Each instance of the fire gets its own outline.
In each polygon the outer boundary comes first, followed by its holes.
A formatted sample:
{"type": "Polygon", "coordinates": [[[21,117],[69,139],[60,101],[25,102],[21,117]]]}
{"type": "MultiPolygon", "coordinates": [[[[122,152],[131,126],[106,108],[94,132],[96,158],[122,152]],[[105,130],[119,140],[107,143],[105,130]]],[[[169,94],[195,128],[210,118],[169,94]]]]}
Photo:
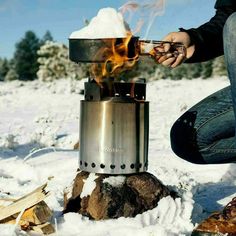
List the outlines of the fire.
{"type": "MultiPolygon", "coordinates": [[[[132,58],[129,57],[129,44],[132,37],[131,32],[128,32],[126,38],[120,40],[123,42],[117,43],[117,39],[111,39],[111,44],[109,44],[100,50],[96,55],[105,55],[105,63],[97,63],[92,65],[91,70],[91,75],[96,81],[96,82],[102,86],[101,82],[102,82],[104,78],[114,77],[123,71],[131,69],[136,63],[138,61],[139,55],[138,49],[132,58]]],[[[165,2],[167,0],[144,0],[146,1],[138,0],[132,0],[121,6],[119,10],[123,16],[127,13],[129,14],[129,22],[131,19],[134,12],[139,18],[137,22],[136,29],[132,32],[135,34],[140,31],[145,22],[147,22],[145,35],[144,39],[146,39],[156,16],[164,14],[165,2]]],[[[155,55],[157,51],[153,50],[150,55],[155,55]]]]}
{"type": "MultiPolygon", "coordinates": [[[[117,39],[109,39],[111,40],[111,44],[106,47],[105,47],[100,50],[99,51],[97,55],[101,54],[106,56],[105,57],[106,59],[104,63],[95,63],[93,64],[91,69],[91,73],[93,77],[96,81],[97,83],[101,84],[104,78],[114,77],[120,73],[127,70],[131,69],[136,63],[138,61],[139,55],[138,51],[134,52],[134,57],[133,55],[131,59],[129,56],[129,45],[130,41],[132,38],[132,34],[128,33],[126,38],[122,38],[117,41],[117,39]]],[[[134,45],[130,46],[132,47],[136,50],[134,45]]]]}

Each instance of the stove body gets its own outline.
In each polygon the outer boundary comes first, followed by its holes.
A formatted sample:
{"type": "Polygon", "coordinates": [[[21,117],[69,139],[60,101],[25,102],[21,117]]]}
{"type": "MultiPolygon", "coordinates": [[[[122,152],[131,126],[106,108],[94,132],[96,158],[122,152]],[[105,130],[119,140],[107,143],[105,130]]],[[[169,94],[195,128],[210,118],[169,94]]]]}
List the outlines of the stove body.
{"type": "Polygon", "coordinates": [[[148,166],[148,149],[149,127],[149,102],[145,101],[146,95],[146,85],[144,81],[136,83],[130,83],[112,82],[99,85],[94,81],[85,82],[85,98],[81,101],[80,120],[80,142],[79,165],[80,170],[96,173],[115,174],[128,174],[142,172],[146,171],[148,166]]]}

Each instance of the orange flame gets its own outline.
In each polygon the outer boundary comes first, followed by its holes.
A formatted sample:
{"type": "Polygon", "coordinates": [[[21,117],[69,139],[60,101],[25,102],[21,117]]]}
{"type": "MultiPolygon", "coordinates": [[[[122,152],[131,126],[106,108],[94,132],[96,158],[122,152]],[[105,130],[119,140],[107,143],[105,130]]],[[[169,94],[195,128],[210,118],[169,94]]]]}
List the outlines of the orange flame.
{"type": "Polygon", "coordinates": [[[98,55],[105,55],[106,58],[105,63],[95,64],[92,65],[91,72],[93,77],[100,86],[104,78],[113,77],[124,71],[131,69],[136,63],[138,60],[139,55],[138,51],[134,51],[135,55],[131,58],[129,56],[129,43],[132,37],[132,33],[128,33],[126,38],[121,38],[121,42],[117,43],[117,39],[111,39],[111,44],[106,47],[102,48],[98,53],[98,55]]]}
{"type": "MultiPolygon", "coordinates": [[[[139,57],[138,52],[135,52],[135,56],[133,58],[129,58],[128,51],[129,50],[128,46],[132,36],[131,32],[127,33],[127,37],[122,40],[122,43],[117,44],[116,39],[113,39],[112,42],[100,50],[95,57],[98,55],[105,55],[105,63],[93,64],[91,68],[91,75],[96,81],[96,82],[102,86],[101,82],[102,82],[104,78],[114,77],[123,71],[131,69],[136,63],[139,57]]],[[[119,9],[122,15],[128,13],[131,21],[132,13],[136,12],[136,15],[141,13],[141,19],[138,20],[137,28],[133,32],[135,34],[140,31],[145,22],[144,18],[148,19],[145,36],[144,38],[146,38],[148,34],[156,16],[164,13],[165,0],[130,0],[119,9]]],[[[154,50],[152,53],[155,54],[154,50]]]]}

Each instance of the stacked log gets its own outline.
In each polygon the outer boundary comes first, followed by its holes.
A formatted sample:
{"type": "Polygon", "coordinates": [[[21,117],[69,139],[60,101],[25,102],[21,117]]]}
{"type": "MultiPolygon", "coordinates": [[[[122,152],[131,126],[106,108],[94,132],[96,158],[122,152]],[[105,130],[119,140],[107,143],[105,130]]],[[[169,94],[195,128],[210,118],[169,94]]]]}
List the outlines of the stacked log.
{"type": "MultiPolygon", "coordinates": [[[[0,206],[0,224],[16,224],[20,226],[22,230],[28,231],[32,230],[44,234],[50,234],[55,232],[54,228],[49,222],[52,216],[52,212],[48,206],[43,200],[48,196],[48,192],[44,189],[46,188],[46,184],[28,194],[17,200],[11,199],[6,201],[11,201],[12,203],[6,206],[0,206]]],[[[4,201],[4,199],[1,200],[4,201]]]]}

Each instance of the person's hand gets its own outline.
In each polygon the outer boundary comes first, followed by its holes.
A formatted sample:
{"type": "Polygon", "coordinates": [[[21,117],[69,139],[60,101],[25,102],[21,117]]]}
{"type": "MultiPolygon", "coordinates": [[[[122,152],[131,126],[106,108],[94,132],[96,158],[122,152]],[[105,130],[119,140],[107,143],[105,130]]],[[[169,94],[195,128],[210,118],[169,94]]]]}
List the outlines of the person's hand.
{"type": "MultiPolygon", "coordinates": [[[[181,43],[183,44],[186,50],[184,50],[184,52],[177,54],[172,53],[168,53],[170,49],[171,45],[168,43],[164,43],[162,48],[162,52],[168,52],[164,55],[158,55],[158,54],[154,57],[156,62],[165,66],[169,67],[174,68],[180,65],[186,59],[190,58],[193,54],[195,50],[195,46],[194,45],[190,45],[191,43],[190,36],[185,32],[172,32],[165,36],[162,41],[181,43]]],[[[156,50],[160,51],[160,47],[156,50]]]]}

